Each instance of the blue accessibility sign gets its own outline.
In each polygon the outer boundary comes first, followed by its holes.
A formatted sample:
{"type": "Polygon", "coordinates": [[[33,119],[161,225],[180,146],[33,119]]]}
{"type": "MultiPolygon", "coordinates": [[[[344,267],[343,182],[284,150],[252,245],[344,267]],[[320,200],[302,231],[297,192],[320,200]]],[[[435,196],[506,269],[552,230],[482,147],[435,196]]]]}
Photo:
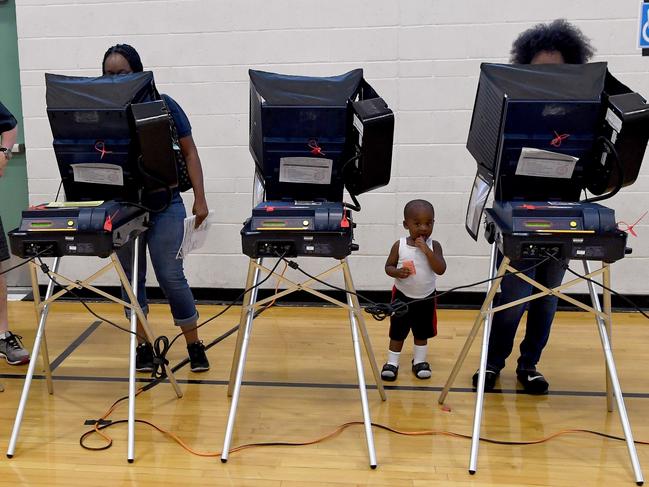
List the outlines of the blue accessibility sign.
{"type": "Polygon", "coordinates": [[[643,2],[641,5],[639,32],[639,42],[638,47],[645,49],[649,47],[649,2],[643,2]]]}

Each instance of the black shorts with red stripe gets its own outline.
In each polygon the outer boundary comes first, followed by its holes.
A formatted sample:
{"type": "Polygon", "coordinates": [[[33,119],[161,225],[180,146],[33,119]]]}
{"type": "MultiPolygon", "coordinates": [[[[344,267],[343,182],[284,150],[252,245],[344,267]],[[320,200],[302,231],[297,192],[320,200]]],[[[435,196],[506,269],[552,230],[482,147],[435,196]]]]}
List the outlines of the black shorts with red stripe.
{"type": "Polygon", "coordinates": [[[408,311],[402,316],[393,316],[389,319],[391,320],[389,335],[390,339],[398,341],[404,341],[411,329],[415,339],[424,340],[431,338],[437,335],[437,324],[435,291],[422,300],[411,299],[393,286],[392,295],[392,301],[399,300],[408,304],[408,311]]]}

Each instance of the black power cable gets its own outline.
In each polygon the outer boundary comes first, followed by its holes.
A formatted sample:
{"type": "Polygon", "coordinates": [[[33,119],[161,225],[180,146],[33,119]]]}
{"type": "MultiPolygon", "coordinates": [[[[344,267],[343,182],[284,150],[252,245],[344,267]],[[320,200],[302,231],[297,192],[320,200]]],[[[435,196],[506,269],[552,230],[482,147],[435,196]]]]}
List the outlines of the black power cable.
{"type": "MultiPolygon", "coordinates": [[[[180,336],[183,336],[184,332],[200,328],[224,314],[233,306],[247,293],[258,287],[268,280],[273,274],[282,260],[284,255],[283,253],[267,276],[256,284],[243,291],[222,310],[218,313],[210,317],[194,327],[186,329],[179,333],[169,342],[169,338],[163,335],[156,338],[152,344],[154,352],[154,369],[152,373],[152,377],[159,379],[166,377],[162,365],[168,365],[166,354],[180,336]]],[[[67,291],[73,296],[95,317],[124,332],[135,335],[142,341],[146,341],[146,337],[121,326],[110,320],[101,316],[94,311],[86,304],[85,299],[80,296],[71,289],[67,291]]],[[[39,258],[40,265],[41,269],[53,283],[63,289],[65,286],[59,283],[52,275],[48,266],[39,258]]],[[[76,284],[80,285],[80,281],[76,281],[76,284]]]]}
{"type": "Polygon", "coordinates": [[[649,315],[644,311],[635,303],[630,299],[624,295],[610,288],[571,269],[565,262],[553,255],[548,254],[548,256],[562,263],[562,265],[567,271],[576,276],[584,280],[592,283],[606,290],[619,297],[626,302],[646,318],[649,319],[649,315]]]}
{"type": "MultiPolygon", "coordinates": [[[[311,279],[316,281],[333,289],[349,294],[354,295],[370,304],[370,306],[365,307],[365,311],[372,315],[375,320],[381,321],[391,316],[402,316],[408,311],[408,304],[435,299],[438,297],[454,292],[458,290],[477,286],[500,278],[501,277],[494,277],[468,284],[455,287],[440,293],[436,293],[432,296],[412,300],[407,303],[397,300],[390,303],[377,303],[357,292],[350,291],[334,285],[320,279],[303,270],[298,263],[281,257],[291,268],[299,271],[311,279]]],[[[510,273],[507,275],[513,275],[525,273],[535,268],[548,261],[550,257],[546,258],[525,269],[510,273]]]]}
{"type": "MultiPolygon", "coordinates": [[[[98,319],[124,332],[135,335],[142,340],[146,338],[139,334],[119,325],[112,321],[98,314],[87,305],[84,298],[75,293],[73,289],[67,289],[68,292],[78,300],[86,309],[89,312],[98,319]]],[[[39,258],[38,258],[41,270],[48,278],[54,284],[62,289],[66,288],[66,286],[60,283],[53,277],[48,265],[39,258]]],[[[74,282],[79,286],[81,286],[80,280],[74,282]]]]}
{"type": "MultiPolygon", "coordinates": [[[[266,277],[264,278],[256,284],[244,290],[222,310],[218,313],[205,320],[201,323],[192,328],[188,328],[189,331],[200,328],[222,315],[238,302],[239,299],[243,298],[244,295],[249,292],[260,286],[268,280],[273,274],[277,268],[279,264],[283,259],[285,254],[282,254],[266,277]]],[[[170,344],[170,346],[181,336],[184,334],[180,333],[175,336],[170,344]]]]}
{"type": "Polygon", "coordinates": [[[58,198],[60,194],[61,189],[63,184],[63,180],[61,180],[59,185],[57,191],[55,198],[55,202],[58,201],[58,198]]]}
{"type": "MultiPolygon", "coordinates": [[[[99,447],[90,447],[85,444],[85,440],[91,435],[97,431],[94,428],[81,435],[79,440],[81,448],[94,451],[106,450],[112,446],[112,439],[108,439],[106,445],[99,447]]],[[[233,327],[218,337],[217,337],[204,347],[208,350],[223,340],[231,335],[239,329],[240,323],[233,327]]],[[[160,374],[140,389],[137,394],[150,390],[162,382],[167,376],[160,374]]],[[[96,429],[100,430],[113,425],[127,422],[127,420],[121,420],[104,422],[100,419],[95,422],[96,429]]],[[[173,374],[188,363],[190,359],[186,358],[171,368],[173,374]]],[[[120,403],[128,399],[129,396],[122,396],[113,403],[107,411],[111,411],[120,403]]],[[[269,308],[265,307],[258,310],[254,313],[254,318],[256,318],[269,308]]],[[[147,424],[157,429],[157,427],[151,423],[141,420],[135,419],[136,422],[147,424]]]]}
{"type": "MultiPolygon", "coordinates": [[[[344,289],[321,280],[302,269],[296,262],[284,259],[290,267],[299,271],[308,277],[335,290],[354,295],[371,304],[364,309],[377,321],[381,321],[392,315],[401,316],[407,311],[408,304],[416,302],[431,300],[458,290],[472,287],[498,279],[498,277],[490,278],[465,285],[458,286],[426,298],[414,299],[405,303],[397,299],[391,303],[377,303],[359,293],[350,291],[344,289]]],[[[537,267],[551,259],[560,262],[565,269],[576,276],[587,281],[591,282],[621,298],[645,317],[649,320],[649,315],[630,299],[622,294],[600,283],[574,271],[568,265],[565,260],[557,257],[553,253],[546,252],[546,257],[533,265],[524,269],[509,273],[506,275],[515,275],[525,273],[537,267]]]]}
{"type": "Polygon", "coordinates": [[[139,203],[127,201],[119,201],[120,204],[136,207],[151,213],[162,213],[169,207],[173,198],[173,193],[171,188],[168,183],[147,171],[145,169],[142,163],[142,157],[140,156],[137,163],[139,171],[148,178],[159,184],[161,189],[164,189],[166,194],[166,200],[161,208],[156,209],[148,207],[139,203]]]}
{"type": "Polygon", "coordinates": [[[1,272],[0,271],[0,276],[1,276],[30,262],[38,258],[42,255],[54,248],[51,246],[49,246],[44,249],[18,264],[11,267],[1,272]]]}

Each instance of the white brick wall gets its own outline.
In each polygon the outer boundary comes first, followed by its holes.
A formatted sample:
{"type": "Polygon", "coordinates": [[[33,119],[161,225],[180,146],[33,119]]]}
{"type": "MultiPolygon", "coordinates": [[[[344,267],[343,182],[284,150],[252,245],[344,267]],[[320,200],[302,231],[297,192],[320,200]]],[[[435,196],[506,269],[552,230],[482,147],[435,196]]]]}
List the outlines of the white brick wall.
{"type": "MultiPolygon", "coordinates": [[[[360,197],[364,210],[357,216],[356,238],[362,249],[350,259],[358,289],[386,289],[391,282],[382,271],[389,245],[402,234],[402,205],[411,198],[427,198],[437,207],[436,237],[443,245],[450,266],[439,287],[448,288],[486,277],[489,250],[485,241],[473,242],[464,231],[463,216],[476,165],[465,148],[480,61],[506,62],[513,38],[525,28],[560,15],[579,25],[599,51],[596,60],[608,60],[615,75],[649,97],[648,60],[635,49],[639,0],[576,0],[463,2],[452,0],[181,0],[16,0],[30,194],[32,203],[52,199],[59,183],[45,109],[43,72],[98,76],[101,57],[107,47],[119,42],[131,42],[140,52],[146,69],[154,70],[159,87],[179,101],[190,117],[205,173],[208,202],[217,217],[209,244],[185,263],[191,286],[240,287],[244,284],[246,260],[240,253],[239,228],[250,209],[253,166],[247,147],[248,67],[292,74],[333,75],[359,66],[396,113],[396,135],[391,185],[360,197]]],[[[637,229],[641,237],[629,239],[635,254],[614,266],[614,286],[622,292],[647,293],[646,276],[649,272],[649,217],[637,229]]],[[[649,207],[649,168],[646,164],[637,183],[610,202],[621,220],[633,221],[649,207]]],[[[324,269],[327,261],[304,260],[310,270],[324,269]]],[[[191,193],[184,198],[189,209],[192,201],[191,193]]],[[[70,258],[63,266],[72,269],[70,258]]]]}

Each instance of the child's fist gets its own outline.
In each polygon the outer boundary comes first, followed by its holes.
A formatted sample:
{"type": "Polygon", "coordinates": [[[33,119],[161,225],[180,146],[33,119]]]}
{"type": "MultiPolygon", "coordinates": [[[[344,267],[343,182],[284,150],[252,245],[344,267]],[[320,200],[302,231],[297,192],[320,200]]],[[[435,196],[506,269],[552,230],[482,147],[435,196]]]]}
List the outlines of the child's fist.
{"type": "Polygon", "coordinates": [[[414,243],[416,247],[425,252],[428,247],[426,243],[426,241],[422,236],[418,236],[414,243]]]}
{"type": "Polygon", "coordinates": [[[404,260],[402,264],[402,267],[407,269],[410,271],[409,275],[415,275],[416,273],[415,265],[413,260],[404,260]]]}
{"type": "Polygon", "coordinates": [[[397,269],[397,277],[401,279],[403,279],[409,277],[411,274],[411,270],[407,267],[402,267],[397,269]]]}

